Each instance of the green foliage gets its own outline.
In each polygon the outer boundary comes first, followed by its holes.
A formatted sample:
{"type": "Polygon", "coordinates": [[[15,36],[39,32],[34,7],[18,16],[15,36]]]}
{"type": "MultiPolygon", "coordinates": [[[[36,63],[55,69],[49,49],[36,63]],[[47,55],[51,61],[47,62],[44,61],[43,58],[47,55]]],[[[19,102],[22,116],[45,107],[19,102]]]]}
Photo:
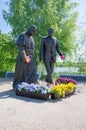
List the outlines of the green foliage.
{"type": "Polygon", "coordinates": [[[6,71],[0,71],[0,77],[5,77],[6,71]]]}
{"type": "Polygon", "coordinates": [[[37,27],[38,28],[37,31],[35,38],[36,44],[36,50],[35,57],[37,62],[39,62],[39,49],[41,37],[47,35],[47,30],[50,26],[51,27],[55,29],[55,36],[58,38],[60,43],[61,49],[65,54],[68,53],[72,53],[70,52],[74,49],[74,45],[73,43],[75,39],[74,32],[76,28],[76,24],[75,24],[77,17],[77,12],[73,12],[73,9],[76,8],[77,4],[69,1],[70,0],[10,0],[9,8],[9,12],[6,12],[4,9],[3,13],[4,19],[11,25],[12,29],[12,33],[14,37],[17,37],[22,31],[26,31],[30,25],[35,24],[37,27]]]}
{"type": "Polygon", "coordinates": [[[13,69],[16,57],[17,51],[17,50],[11,37],[6,34],[1,34],[0,37],[0,70],[3,71],[8,71],[13,69]]]}
{"type": "Polygon", "coordinates": [[[86,76],[86,62],[79,62],[78,61],[77,66],[79,69],[79,74],[85,74],[86,76]]]}

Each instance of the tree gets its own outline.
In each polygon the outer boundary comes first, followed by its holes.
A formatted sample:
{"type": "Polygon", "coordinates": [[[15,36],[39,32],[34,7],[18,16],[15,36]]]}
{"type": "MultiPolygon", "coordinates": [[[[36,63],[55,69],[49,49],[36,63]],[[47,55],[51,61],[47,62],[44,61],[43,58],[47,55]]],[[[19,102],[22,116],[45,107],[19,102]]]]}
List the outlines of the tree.
{"type": "Polygon", "coordinates": [[[35,55],[36,58],[38,59],[39,48],[40,42],[41,37],[47,34],[47,30],[50,26],[51,27],[55,29],[55,35],[59,40],[61,48],[61,51],[62,49],[64,53],[71,53],[71,49],[72,51],[74,49],[74,45],[73,43],[75,39],[74,32],[76,28],[76,26],[77,12],[74,12],[73,9],[78,5],[75,3],[71,3],[70,0],[33,0],[10,0],[9,8],[9,12],[6,12],[4,9],[3,13],[4,19],[11,25],[12,29],[12,34],[14,37],[15,38],[23,31],[27,30],[30,25],[34,24],[36,25],[38,29],[37,28],[37,33],[35,37],[37,47],[35,55]]]}
{"type": "Polygon", "coordinates": [[[86,74],[86,29],[83,29],[81,33],[80,31],[80,38],[78,42],[79,52],[77,49],[77,56],[78,54],[77,59],[79,68],[80,74],[83,74],[81,73],[86,74]]]}
{"type": "Polygon", "coordinates": [[[11,37],[6,34],[1,34],[0,37],[0,62],[1,60],[0,65],[0,71],[8,71],[13,70],[16,57],[17,52],[17,48],[15,47],[14,42],[11,37]]]}

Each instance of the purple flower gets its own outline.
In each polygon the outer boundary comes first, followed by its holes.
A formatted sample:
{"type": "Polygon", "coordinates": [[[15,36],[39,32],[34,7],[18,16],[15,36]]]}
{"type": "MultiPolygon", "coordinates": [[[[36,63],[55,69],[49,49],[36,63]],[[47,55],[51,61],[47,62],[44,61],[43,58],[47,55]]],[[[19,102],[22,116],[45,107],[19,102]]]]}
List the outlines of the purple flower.
{"type": "Polygon", "coordinates": [[[60,83],[58,84],[63,83],[65,83],[66,84],[70,82],[74,83],[72,84],[77,84],[77,81],[71,78],[66,78],[60,77],[59,79],[58,77],[55,83],[60,83]]]}

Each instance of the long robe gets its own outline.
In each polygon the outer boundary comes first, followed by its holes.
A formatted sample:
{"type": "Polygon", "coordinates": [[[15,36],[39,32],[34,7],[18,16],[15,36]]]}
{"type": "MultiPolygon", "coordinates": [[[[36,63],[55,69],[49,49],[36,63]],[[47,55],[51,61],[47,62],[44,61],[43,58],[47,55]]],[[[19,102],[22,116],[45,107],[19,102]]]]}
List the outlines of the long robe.
{"type": "Polygon", "coordinates": [[[30,84],[31,83],[35,83],[37,80],[37,68],[34,61],[34,53],[35,45],[34,40],[32,36],[29,36],[25,33],[21,33],[19,37],[16,44],[17,44],[19,50],[17,59],[15,69],[15,75],[13,83],[13,88],[15,88],[16,84],[20,83],[21,82],[25,82],[30,84]],[[26,63],[26,56],[29,56],[31,59],[30,63],[26,63]]]}

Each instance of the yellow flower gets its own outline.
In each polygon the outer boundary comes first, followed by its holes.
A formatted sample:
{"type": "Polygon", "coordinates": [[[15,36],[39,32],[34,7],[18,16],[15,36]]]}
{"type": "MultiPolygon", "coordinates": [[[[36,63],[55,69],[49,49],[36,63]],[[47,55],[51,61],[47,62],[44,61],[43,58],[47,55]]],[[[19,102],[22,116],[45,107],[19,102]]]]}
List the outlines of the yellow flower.
{"type": "Polygon", "coordinates": [[[76,85],[73,83],[69,82],[68,84],[64,84],[64,83],[56,85],[55,85],[51,88],[51,92],[56,94],[62,97],[65,97],[66,92],[70,92],[70,93],[74,91],[76,89],[76,85]]]}

